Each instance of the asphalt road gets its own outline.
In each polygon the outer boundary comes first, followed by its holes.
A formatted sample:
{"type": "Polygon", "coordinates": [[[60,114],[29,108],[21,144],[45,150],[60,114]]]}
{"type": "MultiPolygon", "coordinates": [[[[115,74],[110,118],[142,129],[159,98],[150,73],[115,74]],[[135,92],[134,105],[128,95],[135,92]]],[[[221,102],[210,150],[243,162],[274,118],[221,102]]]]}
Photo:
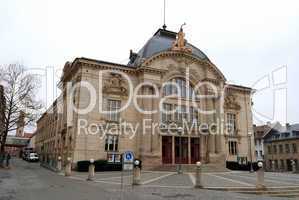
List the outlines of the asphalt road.
{"type": "Polygon", "coordinates": [[[41,167],[40,167],[38,163],[28,163],[22,160],[14,159],[12,162],[12,168],[9,170],[0,169],[0,200],[103,200],[107,199],[120,200],[160,199],[184,199],[213,200],[252,199],[276,199],[274,198],[251,195],[245,195],[227,192],[223,192],[195,189],[173,188],[159,188],[136,187],[132,188],[127,186],[122,189],[118,186],[116,187],[112,185],[108,187],[102,183],[89,182],[85,181],[80,181],[62,176],[41,167]]]}

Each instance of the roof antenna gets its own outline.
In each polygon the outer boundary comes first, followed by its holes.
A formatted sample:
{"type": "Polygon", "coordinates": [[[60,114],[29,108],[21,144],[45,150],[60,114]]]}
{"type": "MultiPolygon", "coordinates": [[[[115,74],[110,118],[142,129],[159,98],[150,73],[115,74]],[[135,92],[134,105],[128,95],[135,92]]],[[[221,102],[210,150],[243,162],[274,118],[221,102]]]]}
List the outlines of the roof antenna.
{"type": "Polygon", "coordinates": [[[164,0],[164,14],[163,12],[164,16],[164,22],[163,29],[166,30],[167,26],[166,25],[166,21],[165,23],[166,19],[166,0],[164,0]]]}

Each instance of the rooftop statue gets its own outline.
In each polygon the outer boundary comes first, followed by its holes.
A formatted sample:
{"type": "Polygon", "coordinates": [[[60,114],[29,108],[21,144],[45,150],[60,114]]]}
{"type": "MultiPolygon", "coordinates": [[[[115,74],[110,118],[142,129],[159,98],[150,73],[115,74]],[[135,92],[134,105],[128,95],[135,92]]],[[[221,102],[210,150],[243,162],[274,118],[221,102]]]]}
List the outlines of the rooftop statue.
{"type": "Polygon", "coordinates": [[[177,33],[177,37],[172,46],[172,50],[177,51],[182,51],[190,53],[192,52],[192,49],[187,47],[186,46],[185,34],[183,31],[183,26],[187,25],[186,24],[185,22],[184,24],[182,24],[179,32],[177,33]]]}

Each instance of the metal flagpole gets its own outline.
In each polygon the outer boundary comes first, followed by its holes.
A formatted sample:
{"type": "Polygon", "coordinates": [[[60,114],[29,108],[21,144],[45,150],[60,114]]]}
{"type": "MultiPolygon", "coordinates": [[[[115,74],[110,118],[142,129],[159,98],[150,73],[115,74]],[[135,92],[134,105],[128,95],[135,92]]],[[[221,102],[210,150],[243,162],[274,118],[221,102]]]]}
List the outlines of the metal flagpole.
{"type": "Polygon", "coordinates": [[[167,28],[166,23],[166,0],[164,0],[164,4],[163,17],[163,21],[164,25],[163,23],[163,29],[166,29],[167,28]]]}

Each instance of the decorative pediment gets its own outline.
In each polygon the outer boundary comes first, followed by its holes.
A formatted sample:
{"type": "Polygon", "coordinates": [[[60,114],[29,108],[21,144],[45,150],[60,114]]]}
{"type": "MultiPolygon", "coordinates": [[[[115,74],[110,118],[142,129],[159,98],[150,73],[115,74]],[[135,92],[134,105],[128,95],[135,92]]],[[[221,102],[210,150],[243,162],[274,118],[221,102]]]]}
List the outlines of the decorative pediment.
{"type": "Polygon", "coordinates": [[[121,77],[121,76],[122,75],[118,74],[111,73],[109,79],[106,79],[104,82],[103,93],[108,94],[118,95],[123,96],[128,96],[128,91],[126,85],[121,77]]]}
{"type": "Polygon", "coordinates": [[[225,109],[240,110],[241,108],[241,107],[237,101],[236,102],[236,97],[234,95],[230,94],[231,95],[227,95],[225,98],[224,107],[225,109]]]}

